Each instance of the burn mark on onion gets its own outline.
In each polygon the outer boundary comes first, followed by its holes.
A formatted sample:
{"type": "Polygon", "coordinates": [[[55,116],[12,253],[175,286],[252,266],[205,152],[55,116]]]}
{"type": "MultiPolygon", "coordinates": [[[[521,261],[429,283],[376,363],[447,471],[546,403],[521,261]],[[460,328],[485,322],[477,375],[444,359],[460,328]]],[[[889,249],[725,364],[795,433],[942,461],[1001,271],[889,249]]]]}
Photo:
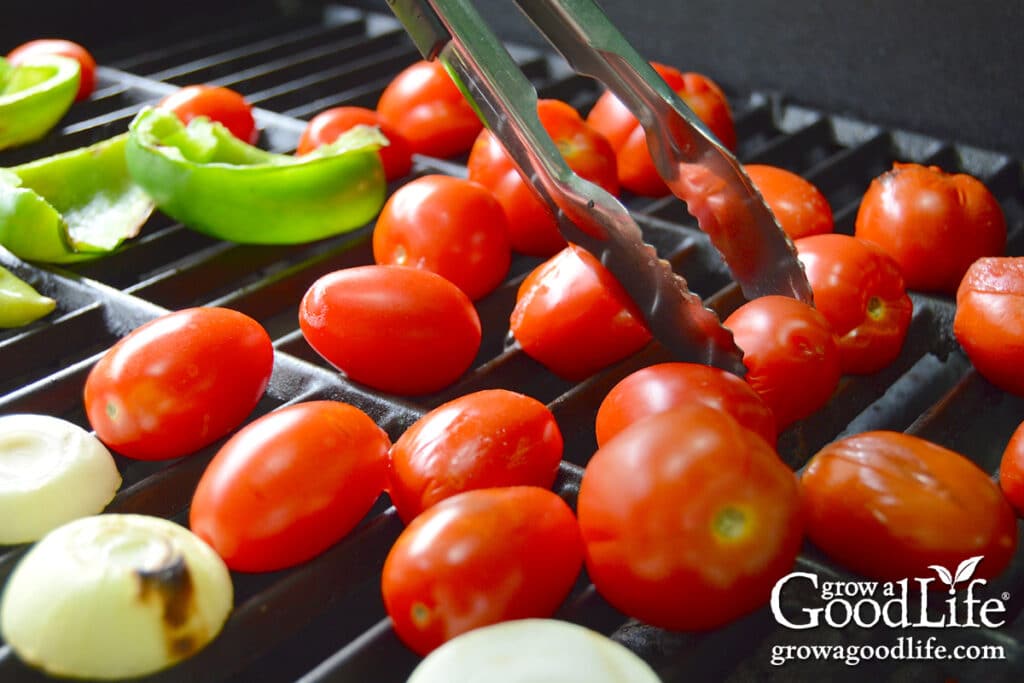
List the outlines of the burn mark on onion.
{"type": "Polygon", "coordinates": [[[186,657],[197,651],[204,640],[198,632],[203,629],[203,625],[192,618],[196,610],[195,593],[192,577],[183,555],[177,554],[169,562],[155,569],[137,569],[135,573],[139,582],[139,600],[144,603],[157,602],[160,608],[165,640],[169,656],[176,660],[186,657]]]}

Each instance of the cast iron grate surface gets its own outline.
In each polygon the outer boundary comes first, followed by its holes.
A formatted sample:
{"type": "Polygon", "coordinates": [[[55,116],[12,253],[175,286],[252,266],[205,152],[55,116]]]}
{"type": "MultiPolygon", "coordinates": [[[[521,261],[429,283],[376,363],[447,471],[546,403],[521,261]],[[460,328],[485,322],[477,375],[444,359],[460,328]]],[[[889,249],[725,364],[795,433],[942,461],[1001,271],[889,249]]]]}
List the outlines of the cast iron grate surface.
{"type": "MultiPolygon", "coordinates": [[[[0,413],[36,412],[59,416],[88,428],[80,398],[86,374],[105,349],[138,325],[169,310],[204,304],[232,307],[260,320],[272,336],[278,354],[269,390],[249,420],[284,405],[326,397],[362,407],[395,439],[420,415],[449,398],[484,387],[503,387],[534,396],[551,406],[566,438],[565,458],[556,489],[572,504],[584,465],[594,450],[593,421],[599,402],[614,383],[636,368],[669,358],[657,345],[580,383],[563,382],[507,342],[508,319],[519,281],[539,260],[517,256],[505,284],[477,304],[485,336],[473,368],[455,386],[435,395],[410,400],[383,395],[348,382],[315,354],[297,329],[297,303],[313,280],[336,269],[371,263],[371,227],[315,243],[288,247],[245,246],[208,239],[155,212],[139,236],[114,256],[68,267],[33,266],[0,251],[0,262],[60,303],[54,314],[25,328],[0,332],[0,413]]],[[[285,16],[220,27],[214,21],[202,35],[170,30],[151,40],[96,51],[101,63],[98,89],[88,102],[76,104],[57,129],[35,145],[0,153],[2,167],[96,142],[122,132],[139,108],[188,83],[209,82],[236,88],[257,106],[263,148],[284,152],[293,150],[306,119],[325,108],[348,103],[373,107],[387,81],[419,56],[397,23],[385,16],[332,5],[321,14],[285,16]]],[[[146,681],[403,681],[419,660],[394,637],[379,595],[379,573],[388,550],[402,526],[383,498],[354,533],[311,562],[290,570],[257,575],[235,573],[236,607],[222,634],[199,655],[146,681]]],[[[943,644],[989,644],[1003,646],[1007,661],[864,662],[854,668],[837,661],[771,666],[771,649],[777,644],[892,644],[900,633],[887,629],[787,631],[765,609],[711,634],[672,634],[631,621],[607,605],[583,576],[557,615],[607,633],[644,656],[668,681],[861,680],[867,676],[904,681],[1016,681],[1024,678],[1024,549],[989,593],[1010,595],[1008,624],[999,630],[957,629],[934,632],[943,644]]],[[[951,333],[953,302],[945,298],[914,294],[914,320],[904,351],[891,367],[869,377],[846,377],[827,407],[780,435],[779,452],[796,469],[823,445],[841,436],[871,429],[906,430],[960,451],[994,474],[1008,437],[1024,416],[1024,400],[1000,392],[975,373],[951,333]]],[[[871,179],[899,160],[929,163],[974,174],[998,196],[1009,220],[1009,254],[1024,255],[1024,191],[1021,162],[1003,155],[805,107],[772,92],[730,92],[743,161],[776,164],[799,173],[819,186],[834,208],[838,232],[852,233],[858,201],[871,179]]],[[[649,239],[721,316],[743,303],[738,289],[679,201],[624,197],[649,239]]],[[[219,443],[193,456],[159,464],[117,459],[125,483],[109,509],[163,516],[185,523],[191,492],[219,443]]],[[[600,91],[544,52],[517,48],[514,55],[545,97],[558,97],[586,111],[600,91]]],[[[855,578],[807,546],[797,565],[828,580],[855,578]]],[[[0,681],[47,680],[24,665],[0,642],[0,681]]],[[[463,162],[418,157],[413,173],[464,174],[463,162]]],[[[0,547],[0,585],[27,547],[0,547]]],[[[798,609],[816,598],[796,591],[783,600],[798,609]]]]}

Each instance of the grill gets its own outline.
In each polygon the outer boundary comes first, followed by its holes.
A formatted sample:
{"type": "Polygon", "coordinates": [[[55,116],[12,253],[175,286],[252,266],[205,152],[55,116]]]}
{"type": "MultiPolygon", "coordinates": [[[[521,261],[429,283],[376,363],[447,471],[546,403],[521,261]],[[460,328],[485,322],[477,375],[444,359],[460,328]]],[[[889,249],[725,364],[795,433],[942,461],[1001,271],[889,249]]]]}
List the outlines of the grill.
{"type": "MultiPolygon", "coordinates": [[[[315,354],[297,329],[297,306],[302,295],[317,278],[336,269],[371,263],[370,226],[350,234],[301,246],[269,247],[229,244],[196,234],[156,212],[136,239],[115,255],[71,267],[31,266],[2,253],[0,263],[60,303],[52,316],[22,329],[0,332],[0,413],[35,412],[58,416],[88,428],[80,399],[85,377],[103,351],[133,328],[169,310],[201,305],[234,307],[263,323],[278,350],[270,388],[250,420],[286,404],[317,399],[343,400],[364,409],[395,439],[421,414],[450,398],[481,388],[502,387],[534,396],[551,407],[565,436],[566,450],[556,489],[572,504],[584,466],[595,448],[593,422],[598,404],[610,387],[634,369],[669,358],[657,344],[577,385],[557,378],[507,342],[508,321],[519,281],[540,261],[516,256],[507,282],[477,305],[485,335],[474,367],[455,387],[413,400],[385,396],[349,383],[315,354]]],[[[203,82],[229,86],[257,105],[262,147],[291,152],[307,119],[325,108],[346,103],[372,107],[389,79],[419,56],[399,25],[389,16],[353,7],[332,6],[255,21],[207,17],[202,28],[170,25],[133,43],[91,45],[101,64],[98,88],[90,101],[75,105],[55,132],[33,146],[0,153],[2,167],[96,142],[124,131],[134,112],[184,84],[203,82]]],[[[223,633],[199,655],[146,681],[404,681],[418,660],[390,629],[379,593],[380,568],[402,525],[383,498],[354,533],[319,557],[297,568],[268,574],[233,574],[237,603],[223,633]]],[[[767,608],[711,634],[674,634],[632,622],[605,603],[583,576],[557,616],[611,635],[647,659],[666,681],[860,680],[873,675],[888,680],[1016,681],[1024,677],[1024,550],[985,595],[1009,594],[1006,627],[929,631],[942,645],[997,645],[1005,651],[1006,661],[864,662],[853,668],[836,661],[770,666],[770,650],[776,644],[890,645],[901,631],[822,628],[798,633],[779,627],[767,608]]],[[[915,293],[913,323],[903,352],[892,366],[872,377],[846,377],[827,407],[780,435],[779,453],[794,469],[835,438],[871,429],[905,430],[963,453],[994,474],[1007,439],[1024,415],[1024,400],[999,391],[975,373],[951,333],[953,301],[915,293]]],[[[801,105],[772,91],[731,89],[725,84],[736,119],[741,161],[775,164],[799,172],[822,189],[834,208],[837,232],[852,233],[858,200],[872,178],[899,160],[933,164],[977,175],[997,195],[1008,218],[1010,254],[1024,255],[1024,193],[1021,162],[1012,156],[801,105]]],[[[679,200],[624,198],[650,241],[723,318],[743,301],[737,287],[679,200]]],[[[125,482],[109,510],[163,516],[185,524],[192,491],[219,443],[182,460],[154,463],[117,458],[125,482]]],[[[523,46],[513,52],[542,95],[562,99],[585,111],[600,93],[592,82],[571,74],[547,51],[523,46]]],[[[807,546],[797,566],[830,581],[855,578],[807,546]]],[[[0,642],[0,681],[44,681],[0,642]]],[[[463,162],[418,157],[414,173],[464,174],[463,162]]],[[[0,586],[28,548],[0,546],[0,586]]],[[[787,604],[810,605],[814,595],[786,595],[787,604]]]]}

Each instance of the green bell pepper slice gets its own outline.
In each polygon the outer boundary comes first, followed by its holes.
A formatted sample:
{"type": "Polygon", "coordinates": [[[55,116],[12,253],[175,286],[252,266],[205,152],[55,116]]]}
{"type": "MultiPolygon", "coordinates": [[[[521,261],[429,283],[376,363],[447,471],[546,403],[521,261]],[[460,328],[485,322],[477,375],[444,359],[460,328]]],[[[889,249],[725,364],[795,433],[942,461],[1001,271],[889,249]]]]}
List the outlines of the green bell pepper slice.
{"type": "Polygon", "coordinates": [[[114,250],[126,239],[136,235],[154,208],[152,199],[130,179],[125,160],[125,148],[129,138],[126,133],[93,145],[6,169],[0,169],[0,243],[23,260],[56,263],[67,263],[95,258],[114,250]]]}
{"type": "Polygon", "coordinates": [[[77,93],[80,79],[80,64],[71,58],[54,55],[35,57],[30,61],[16,67],[11,65],[4,59],[0,57],[0,150],[36,141],[53,128],[69,109],[77,93]]]}
{"type": "Polygon", "coordinates": [[[24,326],[52,312],[56,306],[56,301],[52,298],[41,295],[29,284],[20,279],[4,267],[0,266],[0,328],[12,328],[24,326]]]}
{"type": "Polygon", "coordinates": [[[135,181],[152,196],[160,210],[194,230],[227,241],[254,244],[296,244],[317,240],[359,228],[375,218],[386,197],[386,182],[377,150],[388,142],[378,129],[364,126],[352,129],[333,143],[301,157],[268,152],[238,140],[225,127],[202,116],[192,120],[186,128],[172,112],[146,108],[132,121],[126,153],[128,169],[135,181]]]}

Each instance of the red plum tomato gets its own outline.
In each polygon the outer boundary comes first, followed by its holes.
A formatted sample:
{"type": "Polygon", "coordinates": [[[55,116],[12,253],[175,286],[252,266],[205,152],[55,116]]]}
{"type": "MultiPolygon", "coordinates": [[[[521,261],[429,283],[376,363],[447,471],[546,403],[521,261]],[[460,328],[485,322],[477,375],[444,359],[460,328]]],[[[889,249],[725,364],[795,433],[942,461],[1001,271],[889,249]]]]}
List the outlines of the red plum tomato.
{"type": "Polygon", "coordinates": [[[18,46],[7,55],[7,59],[12,66],[17,66],[34,57],[40,56],[53,55],[68,57],[77,61],[80,66],[79,88],[76,95],[75,100],[80,101],[87,99],[95,89],[96,77],[95,78],[96,62],[92,55],[80,44],[65,39],[36,39],[18,46]]]}
{"type": "Polygon", "coordinates": [[[405,395],[418,395],[437,391],[451,384],[469,368],[477,353],[481,340],[480,319],[469,298],[451,282],[429,271],[399,266],[372,265],[344,269],[324,275],[309,288],[300,303],[299,320],[302,333],[312,348],[351,379],[386,392],[405,395]]]}
{"type": "Polygon", "coordinates": [[[511,331],[525,353],[562,378],[577,381],[639,350],[650,341],[651,335],[636,305],[613,275],[591,254],[577,245],[570,245],[530,273],[519,288],[516,305],[511,316],[511,331]]]}
{"type": "Polygon", "coordinates": [[[583,548],[577,521],[568,505],[552,491],[536,487],[520,486],[466,491],[438,503],[416,518],[400,535],[385,560],[382,577],[382,592],[385,605],[399,639],[422,656],[458,635],[474,628],[515,619],[551,616],[572,589],[582,566],[583,548]]]}
{"type": "Polygon", "coordinates": [[[223,558],[230,569],[249,572],[273,571],[308,561],[348,534],[367,513],[383,491],[386,475],[386,454],[391,441],[366,413],[348,404],[331,401],[314,401],[288,406],[262,416],[231,437],[217,453],[202,476],[194,494],[190,511],[190,528],[223,558]]]}
{"type": "Polygon", "coordinates": [[[459,287],[471,300],[477,300],[494,290],[503,280],[509,269],[511,256],[506,215],[495,197],[483,186],[469,180],[442,175],[426,175],[411,181],[395,191],[384,205],[373,232],[373,252],[376,263],[414,267],[437,273],[459,287]]]}
{"type": "Polygon", "coordinates": [[[526,485],[550,488],[554,482],[562,456],[563,440],[554,417],[545,405],[531,397],[503,389],[494,389],[470,393],[435,408],[418,420],[395,443],[389,453],[388,491],[400,517],[407,522],[438,502],[466,490],[507,486],[526,485]]]}
{"type": "Polygon", "coordinates": [[[483,126],[478,116],[439,61],[419,61],[400,72],[386,87],[377,103],[377,111],[382,121],[404,137],[414,153],[443,158],[447,158],[468,152],[483,126]]]}
{"type": "Polygon", "coordinates": [[[173,111],[186,126],[195,117],[204,116],[224,125],[238,140],[254,145],[260,136],[252,111],[252,107],[241,94],[225,87],[204,85],[191,85],[182,88],[166,97],[157,104],[158,108],[173,111]]]}
{"type": "MultiPolygon", "coordinates": [[[[502,144],[492,132],[483,130],[473,145],[468,161],[468,177],[490,189],[503,207],[508,218],[511,244],[514,251],[535,256],[549,257],[566,246],[553,213],[524,178],[502,144]]],[[[606,139],[587,124],[574,108],[562,101],[545,99],[539,102],[537,110],[540,121],[571,169],[585,179],[595,183],[613,195],[619,192],[615,153],[606,139]]]]}
{"type": "Polygon", "coordinates": [[[777,219],[784,232],[793,240],[813,235],[832,233],[834,229],[833,214],[829,202],[816,186],[802,177],[785,169],[768,165],[750,164],[743,167],[777,219]]]}
{"type": "Polygon", "coordinates": [[[842,370],[845,374],[871,374],[893,363],[902,349],[912,318],[913,304],[905,289],[898,264],[877,245],[844,234],[826,234],[797,239],[795,245],[813,291],[815,307],[829,322],[838,339],[842,370]]]}
{"type": "Polygon", "coordinates": [[[390,143],[380,149],[379,152],[387,181],[392,181],[408,175],[412,167],[412,154],[409,144],[399,133],[383,122],[374,110],[353,106],[342,106],[324,110],[311,119],[301,134],[296,151],[297,155],[304,155],[325,144],[333,143],[340,135],[357,126],[362,125],[378,127],[390,143]]]}
{"type": "Polygon", "coordinates": [[[143,460],[169,459],[192,453],[222,437],[240,425],[254,409],[267,388],[273,367],[274,350],[265,328],[247,315],[230,309],[211,307],[185,309],[164,315],[137,328],[112,346],[91,369],[84,386],[84,402],[88,420],[99,438],[109,447],[127,457],[143,460]]]}
{"type": "Polygon", "coordinates": [[[996,386],[1019,396],[1024,396],[1024,257],[992,257],[980,259],[971,265],[958,288],[953,328],[955,336],[978,372],[996,386]]]}
{"type": "MultiPolygon", "coordinates": [[[[648,150],[645,133],[638,120],[627,107],[610,92],[604,92],[586,117],[587,123],[609,141],[616,154],[618,175],[622,187],[636,194],[646,196],[661,196],[669,194],[669,189],[658,173],[648,150]]],[[[692,72],[685,73],[664,64],[652,63],[652,67],[707,126],[725,147],[733,151],[736,146],[736,135],[731,111],[725,95],[715,82],[703,75],[692,72]]]]}
{"type": "MultiPolygon", "coordinates": [[[[801,477],[809,538],[835,561],[860,574],[885,581],[936,576],[932,564],[954,571],[962,561],[983,554],[976,578],[993,578],[1005,568],[1015,552],[1017,539],[1015,514],[988,473],[960,454],[920,438],[899,432],[877,431],[863,433],[828,444],[810,460],[801,477]]],[[[935,588],[948,588],[937,580],[935,588]]]]}
{"type": "Polygon", "coordinates": [[[1006,498],[1014,508],[1019,516],[1024,516],[1024,422],[1022,422],[1012,435],[1002,455],[999,472],[999,484],[1006,498]]]}
{"type": "Polygon", "coordinates": [[[985,185],[971,175],[946,173],[938,167],[896,163],[892,169],[873,180],[861,201],[855,223],[855,236],[877,244],[898,262],[908,289],[954,294],[969,266],[980,257],[1001,255],[1005,247],[1007,230],[1005,217],[999,203],[985,185]]]}
{"type": "Polygon", "coordinates": [[[803,536],[800,496],[795,476],[763,438],[745,428],[724,411],[694,403],[650,416],[633,423],[598,449],[586,467],[580,488],[577,506],[588,574],[600,594],[623,613],[660,628],[688,631],[712,629],[732,621],[766,604],[775,583],[793,567],[803,536]]]}
{"type": "Polygon", "coordinates": [[[631,374],[614,386],[600,403],[595,422],[597,443],[600,447],[631,424],[645,417],[690,403],[699,403],[728,413],[743,426],[758,434],[773,446],[777,436],[774,416],[762,399],[748,384],[734,374],[716,368],[694,363],[668,362],[646,367],[631,374]]]}
{"type": "Polygon", "coordinates": [[[745,378],[773,412],[779,430],[783,430],[794,422],[807,417],[827,403],[837,386],[841,376],[841,362],[838,341],[826,318],[811,306],[784,296],[772,295],[755,299],[741,306],[725,320],[724,325],[733,332],[735,341],[744,354],[743,362],[747,369],[745,378]]]}

